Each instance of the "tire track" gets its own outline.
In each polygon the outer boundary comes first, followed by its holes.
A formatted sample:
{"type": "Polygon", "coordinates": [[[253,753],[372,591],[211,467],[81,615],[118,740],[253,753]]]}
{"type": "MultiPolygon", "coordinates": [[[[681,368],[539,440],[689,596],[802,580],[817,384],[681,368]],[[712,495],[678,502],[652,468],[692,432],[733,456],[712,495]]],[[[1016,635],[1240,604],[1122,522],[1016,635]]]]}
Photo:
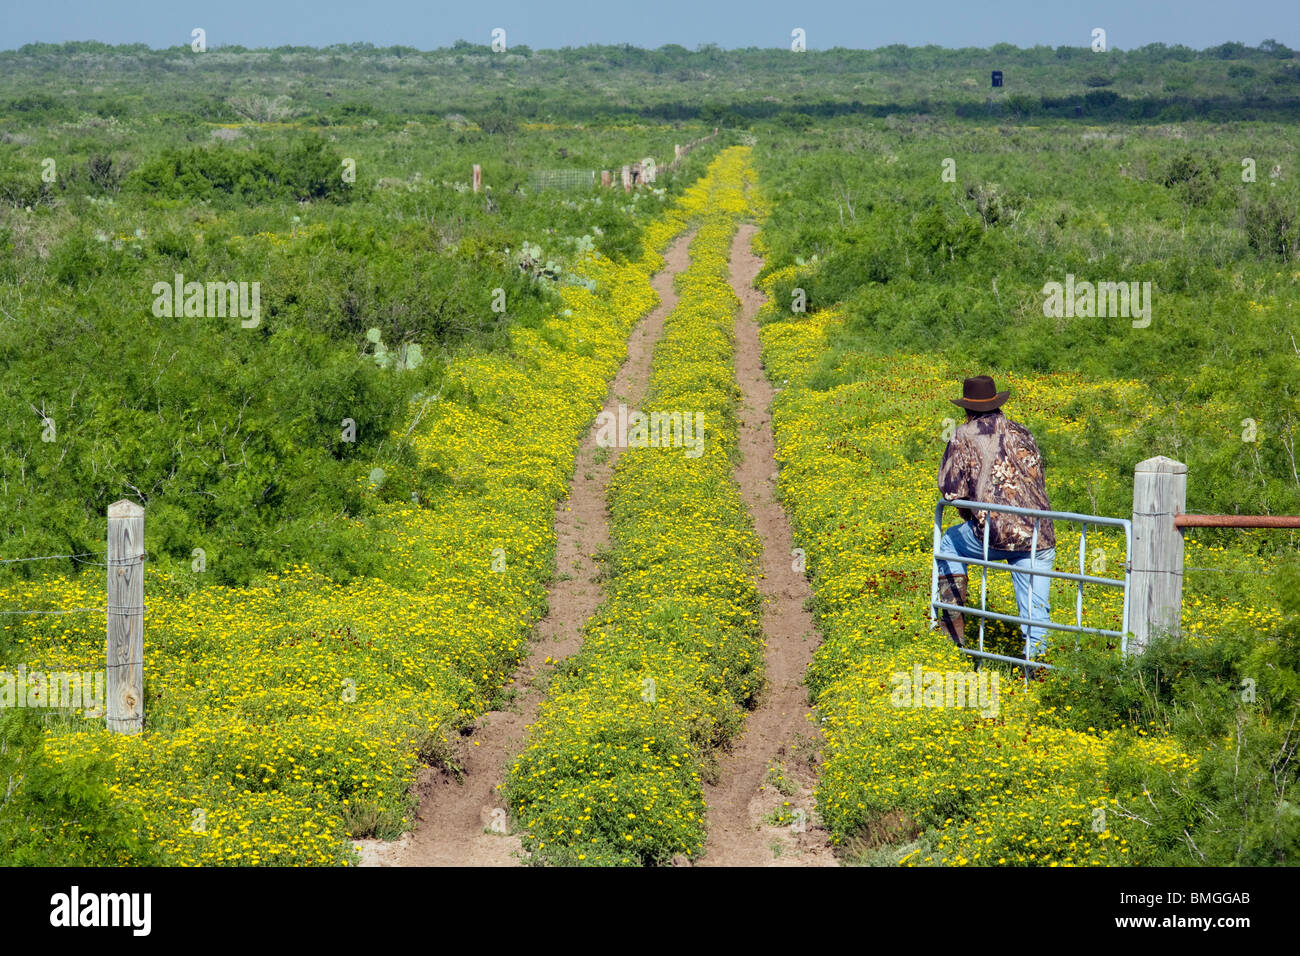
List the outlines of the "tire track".
{"type": "Polygon", "coordinates": [[[718,781],[705,786],[709,835],[702,866],[790,866],[837,865],[823,830],[814,822],[812,790],[821,737],[805,716],[809,708],[803,677],[820,639],[805,603],[812,595],[803,572],[794,570],[792,559],[792,533],[788,519],[775,494],[775,441],[769,413],[774,391],[763,370],[756,313],[766,297],[752,284],[763,263],[750,249],[757,227],[747,223],[738,229],[731,248],[731,285],[743,304],[736,321],[736,376],[743,396],[739,411],[741,460],[733,472],[763,548],[760,590],[764,598],[763,625],[767,684],[757,707],[746,718],[745,730],[732,751],[720,760],[718,781]],[[776,811],[795,815],[795,825],[775,826],[764,823],[764,817],[776,811]],[[778,777],[769,773],[772,767],[781,768],[778,777]]]}
{"type": "MultiPolygon", "coordinates": [[[[598,579],[599,568],[589,557],[609,546],[609,533],[605,491],[622,449],[597,447],[594,421],[576,456],[568,498],[556,503],[556,577],[548,592],[548,613],[538,624],[532,650],[513,678],[513,707],[483,714],[472,734],[465,738],[461,759],[463,782],[442,768],[424,768],[416,781],[419,804],[416,829],[393,842],[358,841],[363,866],[513,866],[523,862],[520,838],[500,832],[506,818],[504,801],[498,793],[509,763],[523,746],[526,728],[534,722],[554,663],[578,651],[583,628],[605,597],[598,579]]],[[[636,325],[629,337],[628,356],[615,377],[603,408],[614,414],[620,401],[632,407],[642,402],[649,378],[651,357],[667,315],[677,306],[674,278],[688,266],[691,232],[677,238],[664,255],[665,265],[650,281],[660,298],[659,305],[636,325]]]]}

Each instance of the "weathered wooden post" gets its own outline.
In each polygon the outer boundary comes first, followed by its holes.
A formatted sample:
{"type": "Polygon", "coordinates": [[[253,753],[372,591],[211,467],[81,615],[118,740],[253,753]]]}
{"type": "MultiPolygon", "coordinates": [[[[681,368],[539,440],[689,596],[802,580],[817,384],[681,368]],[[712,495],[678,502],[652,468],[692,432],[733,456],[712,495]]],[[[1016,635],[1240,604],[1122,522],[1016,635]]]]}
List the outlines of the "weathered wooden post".
{"type": "Polygon", "coordinates": [[[480,164],[473,164],[472,168],[473,186],[473,192],[477,193],[480,191],[482,184],[482,176],[480,164]]]}
{"type": "Polygon", "coordinates": [[[611,175],[609,170],[601,170],[601,184],[602,188],[607,188],[611,186],[611,175]]]}
{"type": "Polygon", "coordinates": [[[1157,456],[1138,463],[1135,469],[1133,508],[1130,595],[1130,626],[1133,636],[1128,646],[1133,653],[1142,653],[1152,637],[1161,632],[1179,633],[1181,625],[1181,601],[1184,555],[1183,532],[1174,524],[1174,516],[1185,512],[1187,465],[1162,456],[1157,456]]]}
{"type": "Polygon", "coordinates": [[[646,157],[641,162],[641,166],[643,177],[643,181],[648,184],[653,184],[656,180],[656,165],[653,157],[646,157]]]}
{"type": "Polygon", "coordinates": [[[674,160],[679,160],[681,157],[683,152],[680,144],[674,144],[674,160]]]}
{"type": "Polygon", "coordinates": [[[622,183],[624,190],[630,192],[632,189],[631,165],[624,165],[621,172],[622,178],[622,183]]]}
{"type": "Polygon", "coordinates": [[[107,514],[107,636],[106,659],[106,724],[109,731],[121,733],[136,733],[142,730],[143,716],[144,525],[145,510],[131,501],[119,500],[109,506],[107,514]]]}

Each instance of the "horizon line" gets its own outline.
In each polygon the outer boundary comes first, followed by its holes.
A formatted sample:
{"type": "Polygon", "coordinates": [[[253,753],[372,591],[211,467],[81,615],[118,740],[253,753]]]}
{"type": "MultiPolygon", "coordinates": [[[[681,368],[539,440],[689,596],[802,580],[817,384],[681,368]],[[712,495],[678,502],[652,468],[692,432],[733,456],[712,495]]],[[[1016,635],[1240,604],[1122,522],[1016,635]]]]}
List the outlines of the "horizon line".
{"type": "MultiPolygon", "coordinates": [[[[490,42],[476,43],[459,38],[449,45],[424,49],[402,44],[379,45],[371,41],[342,41],[322,46],[307,44],[282,44],[278,46],[248,46],[237,43],[210,44],[205,52],[292,52],[313,51],[384,52],[395,51],[419,55],[448,52],[481,51],[497,55],[490,42]]],[[[508,46],[501,54],[524,50],[530,53],[555,53],[596,49],[636,50],[651,53],[669,50],[694,55],[711,53],[794,52],[788,46],[768,46],[724,47],[713,41],[698,43],[693,50],[679,43],[666,43],[656,47],[645,47],[625,42],[591,43],[573,46],[535,48],[523,43],[508,46]]],[[[896,43],[873,47],[808,47],[798,53],[874,53],[883,51],[942,50],[956,53],[966,51],[1003,54],[1041,50],[1089,50],[1090,46],[1039,43],[1024,47],[1004,41],[986,47],[974,46],[953,47],[932,43],[919,45],[896,43]]],[[[1227,40],[1199,49],[1179,43],[1171,44],[1159,41],[1128,48],[1110,46],[1105,53],[1134,53],[1156,49],[1204,54],[1231,45],[1239,45],[1242,50],[1281,60],[1294,58],[1300,52],[1273,38],[1264,38],[1254,47],[1240,40],[1227,40]],[[1265,43],[1273,43],[1291,52],[1289,57],[1279,57],[1263,48],[1265,43]]],[[[62,41],[30,41],[17,46],[0,47],[0,53],[21,53],[32,47],[64,48],[71,46],[96,44],[111,50],[162,52],[191,50],[185,43],[154,47],[142,41],[112,43],[91,39],[62,41]]]]}

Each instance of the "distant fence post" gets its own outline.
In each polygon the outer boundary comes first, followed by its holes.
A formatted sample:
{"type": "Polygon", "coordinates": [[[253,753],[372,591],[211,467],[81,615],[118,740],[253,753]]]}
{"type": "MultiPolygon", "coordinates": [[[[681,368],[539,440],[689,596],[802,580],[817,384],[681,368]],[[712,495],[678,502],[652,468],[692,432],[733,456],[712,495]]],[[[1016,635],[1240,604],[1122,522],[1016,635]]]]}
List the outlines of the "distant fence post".
{"type": "Polygon", "coordinates": [[[607,188],[611,186],[611,176],[609,170],[601,170],[601,185],[603,188],[607,188]]]}
{"type": "Polygon", "coordinates": [[[1174,516],[1185,512],[1187,475],[1187,465],[1162,456],[1157,456],[1138,463],[1135,469],[1134,483],[1130,596],[1130,625],[1133,636],[1128,646],[1133,653],[1142,653],[1153,636],[1162,631],[1179,632],[1181,625],[1181,603],[1184,554],[1183,532],[1174,524],[1174,516]]]}
{"type": "Polygon", "coordinates": [[[682,148],[680,144],[674,144],[674,160],[680,159],[683,154],[682,148]]]}
{"type": "Polygon", "coordinates": [[[473,164],[472,168],[473,188],[473,192],[477,193],[480,191],[482,183],[482,176],[480,164],[473,164]]]}
{"type": "Polygon", "coordinates": [[[132,502],[120,499],[109,506],[107,514],[107,637],[106,660],[106,723],[109,731],[120,733],[136,733],[142,730],[143,715],[144,525],[145,509],[132,502]]]}
{"type": "Polygon", "coordinates": [[[633,187],[632,184],[631,165],[624,165],[621,172],[622,178],[622,184],[625,191],[631,191],[633,187]]]}

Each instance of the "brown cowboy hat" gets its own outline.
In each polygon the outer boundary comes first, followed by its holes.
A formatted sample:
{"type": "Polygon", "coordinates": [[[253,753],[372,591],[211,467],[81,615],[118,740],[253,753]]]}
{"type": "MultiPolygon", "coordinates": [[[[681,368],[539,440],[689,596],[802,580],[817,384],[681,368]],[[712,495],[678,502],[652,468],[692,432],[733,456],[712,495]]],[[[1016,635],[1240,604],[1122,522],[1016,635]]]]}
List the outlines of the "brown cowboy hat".
{"type": "Polygon", "coordinates": [[[949,400],[954,404],[973,411],[987,411],[999,408],[1009,397],[1008,391],[998,391],[992,377],[984,375],[965,379],[963,383],[963,398],[949,400]]]}

